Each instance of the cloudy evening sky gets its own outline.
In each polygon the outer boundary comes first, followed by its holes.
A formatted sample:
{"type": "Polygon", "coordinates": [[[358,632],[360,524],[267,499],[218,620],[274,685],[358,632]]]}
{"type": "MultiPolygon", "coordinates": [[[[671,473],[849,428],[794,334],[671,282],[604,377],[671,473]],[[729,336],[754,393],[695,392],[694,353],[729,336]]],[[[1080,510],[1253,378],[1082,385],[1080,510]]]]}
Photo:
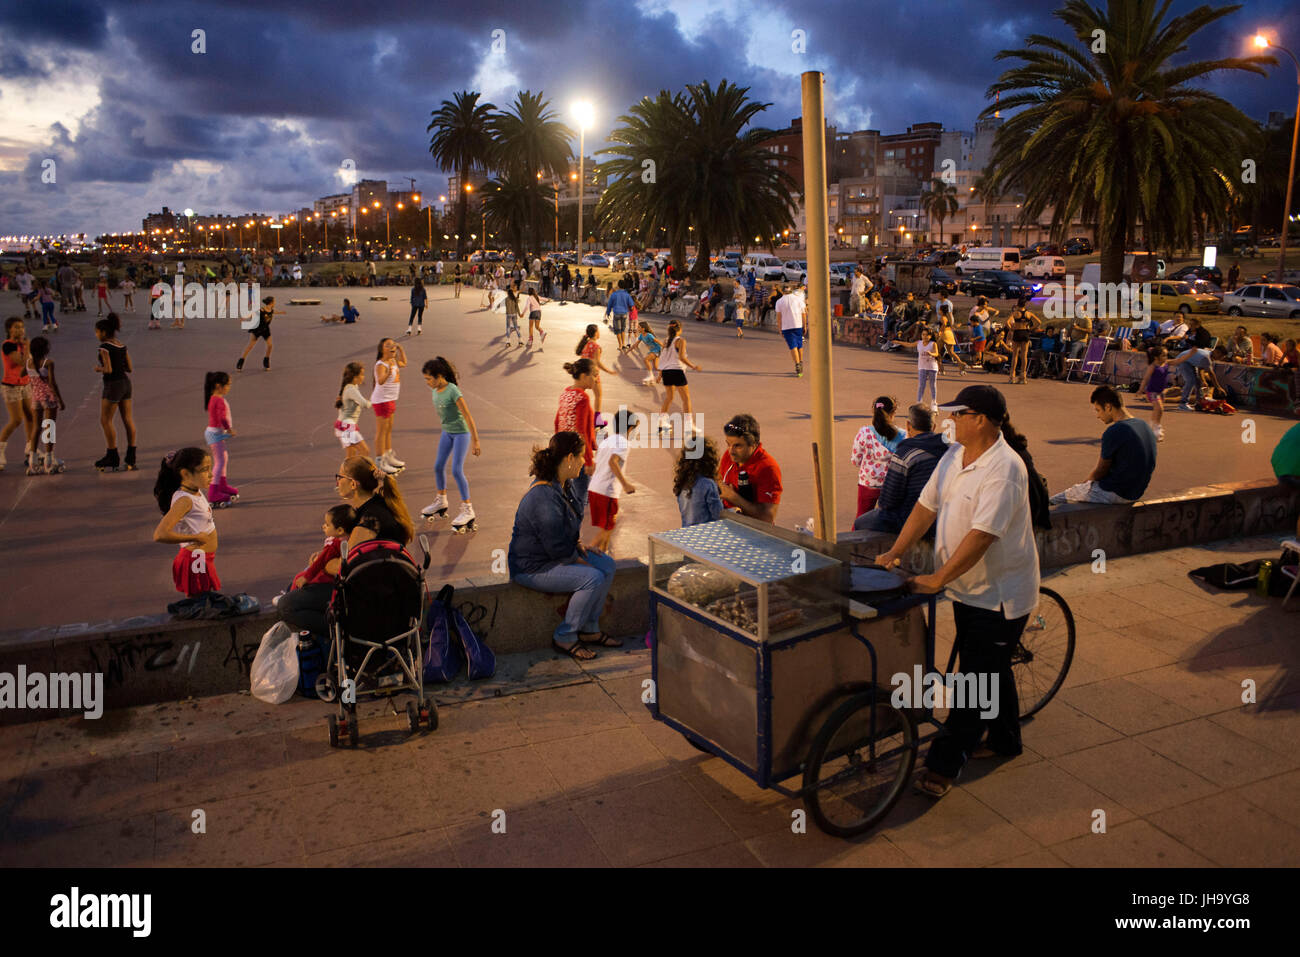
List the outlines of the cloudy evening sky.
{"type": "MultiPolygon", "coordinates": [[[[828,118],[842,129],[873,128],[890,133],[922,120],[970,130],[990,84],[1006,66],[993,57],[1036,31],[1065,36],[1050,0],[780,2],[776,0],[668,0],[439,3],[435,2],[333,3],[316,0],[225,0],[221,4],[166,0],[0,0],[0,234],[138,230],[142,214],[165,205],[205,213],[286,212],[345,188],[338,175],[342,160],[354,159],[358,175],[401,183],[414,176],[418,188],[436,196],[447,184],[427,153],[429,112],[459,89],[473,89],[501,107],[520,89],[543,90],[560,109],[582,96],[594,100],[599,114],[588,152],[632,101],[703,79],[736,81],[772,107],[760,116],[764,126],[782,127],[799,112],[799,73],[810,68],[826,71],[828,118]],[[791,52],[791,31],[806,30],[807,54],[791,52]],[[205,29],[207,53],[191,53],[191,31],[205,29]],[[41,183],[42,160],[57,162],[57,183],[41,183]],[[493,30],[505,30],[505,53],[491,52],[493,30]]],[[[1246,39],[1261,27],[1295,50],[1300,49],[1300,7],[1287,0],[1247,0],[1240,10],[1201,36],[1190,58],[1249,54],[1246,39]]],[[[1295,71],[1287,58],[1265,78],[1245,75],[1215,79],[1210,86],[1256,120],[1273,110],[1294,111],[1295,71]]],[[[1183,13],[1196,5],[1179,0],[1172,10],[1183,13]]]]}

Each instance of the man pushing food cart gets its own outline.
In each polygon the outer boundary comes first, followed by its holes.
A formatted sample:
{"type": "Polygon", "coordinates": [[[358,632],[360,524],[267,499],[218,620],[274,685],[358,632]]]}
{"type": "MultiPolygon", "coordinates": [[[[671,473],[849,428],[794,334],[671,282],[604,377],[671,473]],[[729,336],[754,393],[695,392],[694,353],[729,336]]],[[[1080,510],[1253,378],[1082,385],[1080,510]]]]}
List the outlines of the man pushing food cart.
{"type": "Polygon", "coordinates": [[[952,708],[941,732],[929,748],[925,768],[914,783],[917,790],[935,799],[946,795],[969,758],[1019,755],[1022,750],[1016,684],[1011,670],[1012,654],[1037,603],[1040,583],[1038,553],[1031,525],[1026,465],[1003,436],[1010,427],[1004,396],[990,385],[963,388],[951,403],[939,407],[954,418],[956,439],[935,469],[892,548],[877,559],[880,565],[891,568],[936,523],[935,572],[910,579],[912,591],[929,595],[945,590],[953,602],[961,673],[985,676],[995,696],[994,716],[982,717],[975,701],[952,708]]]}

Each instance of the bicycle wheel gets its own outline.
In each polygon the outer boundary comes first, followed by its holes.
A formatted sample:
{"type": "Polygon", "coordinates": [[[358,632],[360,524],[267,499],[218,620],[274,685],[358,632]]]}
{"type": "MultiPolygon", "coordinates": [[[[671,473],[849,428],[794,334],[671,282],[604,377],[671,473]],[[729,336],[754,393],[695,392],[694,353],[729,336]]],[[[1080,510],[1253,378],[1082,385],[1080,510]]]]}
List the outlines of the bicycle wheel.
{"type": "Polygon", "coordinates": [[[803,778],[803,799],[814,821],[825,833],[844,838],[859,835],[879,823],[901,796],[914,767],[917,747],[916,724],[910,712],[892,708],[887,691],[877,688],[848,698],[831,714],[814,739],[803,778]]]}
{"type": "Polygon", "coordinates": [[[1069,607],[1059,594],[1042,586],[1038,603],[1027,623],[1011,661],[1019,703],[1020,720],[1025,720],[1039,711],[1059,690],[1070,667],[1075,647],[1075,624],[1069,607]]]}

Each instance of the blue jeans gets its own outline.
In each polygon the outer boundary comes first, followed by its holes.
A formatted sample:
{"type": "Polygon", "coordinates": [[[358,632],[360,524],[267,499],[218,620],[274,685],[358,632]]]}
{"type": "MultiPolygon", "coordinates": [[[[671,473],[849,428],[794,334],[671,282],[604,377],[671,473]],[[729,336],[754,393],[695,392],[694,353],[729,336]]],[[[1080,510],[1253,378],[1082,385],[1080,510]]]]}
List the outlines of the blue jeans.
{"type": "Polygon", "coordinates": [[[562,564],[542,572],[516,574],[512,580],[523,586],[540,592],[561,594],[572,593],[565,619],[556,627],[552,640],[562,645],[571,645],[580,633],[595,633],[600,631],[599,618],[614,578],[615,564],[613,559],[604,553],[587,549],[585,555],[587,563],[562,564]]]}
{"type": "Polygon", "coordinates": [[[449,456],[452,460],[452,470],[462,501],[470,500],[469,485],[464,473],[463,466],[472,444],[471,433],[451,433],[444,430],[440,436],[435,465],[436,489],[445,490],[446,486],[445,467],[449,456]]]}
{"type": "Polygon", "coordinates": [[[917,403],[921,403],[927,388],[932,398],[932,402],[937,402],[937,370],[929,369],[920,369],[918,372],[918,384],[917,403]]]}
{"type": "Polygon", "coordinates": [[[1199,380],[1196,370],[1200,369],[1211,372],[1212,368],[1209,360],[1199,352],[1187,358],[1178,368],[1181,380],[1182,395],[1181,400],[1184,404],[1191,404],[1194,398],[1199,399],[1199,380]]]}

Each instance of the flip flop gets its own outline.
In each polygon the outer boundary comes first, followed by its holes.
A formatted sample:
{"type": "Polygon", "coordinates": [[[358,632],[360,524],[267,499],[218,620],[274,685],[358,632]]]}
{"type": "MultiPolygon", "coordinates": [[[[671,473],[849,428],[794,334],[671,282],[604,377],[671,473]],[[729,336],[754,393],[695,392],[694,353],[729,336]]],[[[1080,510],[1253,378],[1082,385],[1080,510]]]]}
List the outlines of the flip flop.
{"type": "Polygon", "coordinates": [[[937,800],[946,795],[952,788],[954,782],[942,780],[938,776],[927,770],[922,772],[915,781],[913,786],[915,791],[930,798],[937,800]]]}
{"type": "Polygon", "coordinates": [[[579,642],[584,645],[590,645],[613,648],[623,646],[623,640],[612,637],[601,631],[594,640],[586,640],[579,636],[579,642]]]}
{"type": "Polygon", "coordinates": [[[592,660],[597,657],[595,653],[583,647],[583,643],[577,642],[573,646],[567,647],[561,645],[553,639],[551,645],[555,651],[579,661],[587,661],[592,660]]]}

